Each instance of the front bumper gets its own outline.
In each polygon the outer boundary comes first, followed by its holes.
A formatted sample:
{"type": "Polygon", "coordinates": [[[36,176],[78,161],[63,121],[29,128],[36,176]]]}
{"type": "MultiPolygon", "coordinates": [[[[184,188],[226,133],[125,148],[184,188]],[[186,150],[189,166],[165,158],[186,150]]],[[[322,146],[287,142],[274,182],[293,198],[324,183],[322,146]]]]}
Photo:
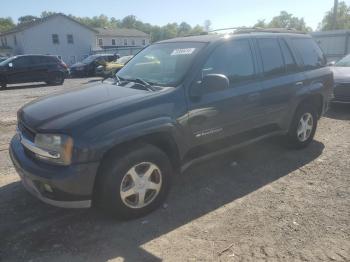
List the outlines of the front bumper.
{"type": "Polygon", "coordinates": [[[98,162],[65,166],[57,166],[40,162],[29,155],[27,153],[21,144],[18,136],[16,134],[11,141],[10,148],[10,156],[15,167],[20,177],[25,188],[32,194],[44,202],[58,207],[71,208],[87,208],[91,206],[94,183],[98,167],[98,162]]]}

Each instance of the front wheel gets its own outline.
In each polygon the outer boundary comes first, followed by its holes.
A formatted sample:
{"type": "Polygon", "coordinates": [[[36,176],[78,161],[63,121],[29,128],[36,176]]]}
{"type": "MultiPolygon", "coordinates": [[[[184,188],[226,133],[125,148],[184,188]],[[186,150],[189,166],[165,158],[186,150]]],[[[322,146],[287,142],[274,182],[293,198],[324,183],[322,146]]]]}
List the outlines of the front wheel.
{"type": "Polygon", "coordinates": [[[169,190],[172,176],[172,168],[168,157],[158,148],[151,145],[143,145],[134,148],[128,152],[112,154],[106,160],[103,165],[96,184],[97,188],[95,197],[97,205],[115,217],[125,219],[140,217],[156,209],[164,200],[169,190]]]}
{"type": "Polygon", "coordinates": [[[303,105],[298,108],[296,112],[288,133],[287,138],[288,145],[294,148],[299,149],[304,148],[310,144],[314,137],[316,131],[317,125],[317,114],[315,108],[310,105],[303,105]]]}

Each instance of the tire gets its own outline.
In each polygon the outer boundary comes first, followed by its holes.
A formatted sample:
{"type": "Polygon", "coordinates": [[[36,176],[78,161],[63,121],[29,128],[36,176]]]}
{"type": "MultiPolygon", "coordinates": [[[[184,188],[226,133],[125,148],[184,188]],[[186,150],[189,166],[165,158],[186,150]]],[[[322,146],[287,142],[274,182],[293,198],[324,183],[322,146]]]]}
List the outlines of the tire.
{"type": "Polygon", "coordinates": [[[297,110],[292,121],[290,128],[287,135],[287,145],[292,148],[299,149],[305,148],[310,144],[314,137],[317,128],[317,124],[318,120],[316,110],[312,105],[302,104],[297,110]],[[303,126],[302,121],[304,124],[303,126]]]}
{"type": "Polygon", "coordinates": [[[60,72],[56,72],[49,75],[49,77],[50,81],[49,79],[46,83],[49,85],[61,85],[63,84],[65,79],[64,80],[64,75],[60,72]]]}
{"type": "Polygon", "coordinates": [[[0,86],[1,88],[0,89],[4,89],[3,90],[7,88],[7,83],[6,82],[2,82],[1,84],[0,82],[0,86]]]}
{"type": "Polygon", "coordinates": [[[94,203],[97,207],[101,208],[107,213],[119,219],[131,219],[143,216],[153,211],[161,205],[169,192],[173,170],[167,155],[155,146],[145,144],[132,147],[126,152],[121,153],[113,152],[109,155],[102,165],[96,183],[94,203]],[[139,180],[140,176],[142,179],[147,172],[154,168],[146,180],[139,180]],[[154,189],[148,189],[151,185],[154,189]],[[141,199],[145,200],[143,204],[141,199]]]}

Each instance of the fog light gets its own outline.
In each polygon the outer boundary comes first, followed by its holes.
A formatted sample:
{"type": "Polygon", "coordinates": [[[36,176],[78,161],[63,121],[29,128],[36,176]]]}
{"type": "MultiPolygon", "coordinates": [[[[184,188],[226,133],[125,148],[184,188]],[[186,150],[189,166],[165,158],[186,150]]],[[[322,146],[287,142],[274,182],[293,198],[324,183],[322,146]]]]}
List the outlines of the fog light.
{"type": "Polygon", "coordinates": [[[53,191],[50,185],[46,184],[43,184],[44,190],[48,192],[51,192],[52,194],[53,191]]]}

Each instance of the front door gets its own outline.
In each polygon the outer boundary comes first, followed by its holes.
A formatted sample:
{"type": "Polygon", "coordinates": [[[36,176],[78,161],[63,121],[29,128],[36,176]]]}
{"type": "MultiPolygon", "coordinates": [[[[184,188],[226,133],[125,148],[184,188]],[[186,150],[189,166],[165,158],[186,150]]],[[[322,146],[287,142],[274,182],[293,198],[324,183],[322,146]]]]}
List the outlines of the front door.
{"type": "Polygon", "coordinates": [[[28,56],[20,56],[15,59],[11,61],[11,66],[9,66],[8,77],[7,76],[8,82],[9,83],[21,83],[30,82],[32,78],[31,64],[32,64],[31,58],[28,56]]]}
{"type": "Polygon", "coordinates": [[[202,68],[197,82],[192,88],[196,85],[200,86],[203,76],[209,74],[222,74],[228,77],[231,86],[226,90],[204,93],[200,98],[190,98],[189,105],[189,125],[195,145],[200,145],[207,144],[220,139],[231,137],[236,134],[259,127],[263,124],[263,119],[260,108],[260,100],[261,86],[256,77],[256,62],[252,53],[252,47],[249,39],[241,39],[226,43],[219,46],[214,50],[202,68]]]}

